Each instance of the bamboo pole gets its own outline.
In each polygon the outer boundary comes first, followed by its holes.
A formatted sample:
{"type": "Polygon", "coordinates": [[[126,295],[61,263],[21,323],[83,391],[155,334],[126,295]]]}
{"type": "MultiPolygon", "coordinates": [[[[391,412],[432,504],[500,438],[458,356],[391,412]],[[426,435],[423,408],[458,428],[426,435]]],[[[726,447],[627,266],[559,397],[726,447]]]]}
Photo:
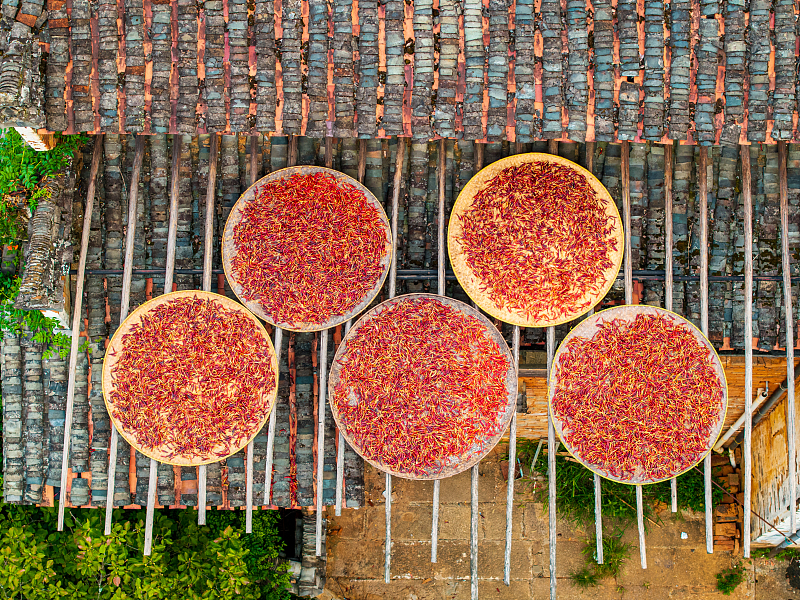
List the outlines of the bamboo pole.
{"type": "MultiPolygon", "coordinates": [[[[317,453],[316,476],[316,494],[315,503],[316,507],[315,532],[315,550],[316,556],[320,556],[322,551],[322,529],[323,521],[322,517],[323,503],[324,468],[325,420],[327,363],[328,329],[320,333],[321,341],[320,345],[318,403],[317,408],[317,453]]],[[[361,151],[359,157],[359,175],[361,168],[361,151]]],[[[329,158],[332,165],[332,152],[329,158]]],[[[326,151],[326,162],[329,156],[326,151]]],[[[363,149],[360,144],[359,150],[363,149]]],[[[325,165],[330,168],[330,164],[325,165]]]]}
{"type": "Polygon", "coordinates": [[[637,484],[636,487],[637,523],[639,542],[640,559],[642,568],[646,570],[647,564],[645,538],[643,519],[643,501],[642,486],[637,484]]]}
{"type": "MultiPolygon", "coordinates": [[[[398,143],[394,179],[394,184],[392,200],[392,219],[391,223],[392,239],[392,253],[393,259],[391,264],[388,295],[390,299],[396,296],[396,275],[397,271],[396,260],[398,221],[400,191],[402,180],[404,157],[406,146],[406,140],[398,137],[398,143]]],[[[390,573],[391,561],[391,530],[392,476],[386,472],[385,479],[385,492],[386,496],[385,503],[385,567],[384,572],[385,582],[389,584],[391,577],[390,573]]]]}
{"type": "Polygon", "coordinates": [[[624,266],[625,304],[632,304],[632,275],[631,244],[631,236],[630,232],[631,222],[630,185],[629,174],[629,163],[630,143],[624,140],[621,145],[622,161],[621,159],[622,178],[623,226],[625,235],[624,266]]]}
{"type": "Polygon", "coordinates": [[[788,457],[788,474],[790,489],[790,536],[797,532],[797,494],[795,408],[794,326],[789,246],[788,204],[787,150],[785,141],[779,141],[778,145],[779,155],[779,185],[781,220],[782,264],[784,295],[785,319],[785,341],[787,365],[787,435],[788,457]]]}
{"type": "MultiPolygon", "coordinates": [[[[596,558],[598,564],[604,564],[602,509],[602,488],[600,476],[594,472],[594,498],[595,520],[596,558]]],[[[593,174],[594,155],[596,144],[595,142],[587,142],[585,148],[585,168],[593,174]]],[[[594,314],[594,308],[588,312],[588,316],[594,314]]]]}
{"type": "MultiPolygon", "coordinates": [[[[181,135],[173,135],[173,153],[170,196],[170,214],[169,218],[164,293],[171,293],[174,276],[177,229],[177,216],[180,176],[181,135]]],[[[151,458],[149,469],[149,479],[145,527],[144,556],[150,556],[152,545],[152,533],[157,482],[157,461],[151,458]]]]}
{"type": "MultiPolygon", "coordinates": [[[[556,460],[557,444],[555,436],[555,431],[550,412],[548,410],[548,490],[549,504],[548,508],[549,524],[549,557],[550,579],[550,600],[556,600],[556,587],[557,583],[556,572],[557,565],[556,554],[557,523],[556,518],[556,460]]],[[[546,337],[547,363],[547,381],[549,381],[555,350],[555,327],[548,327],[546,337]]],[[[548,143],[548,153],[558,155],[558,140],[551,139],[548,143]]]]}
{"type": "MultiPolygon", "coordinates": [[[[252,533],[253,503],[253,482],[254,440],[250,440],[246,447],[246,514],[245,533],[252,533]]],[[[250,135],[250,186],[254,185],[258,179],[257,166],[258,134],[250,135]]],[[[274,405],[272,411],[276,411],[274,405]]]]}
{"type": "MultiPolygon", "coordinates": [[[[630,143],[624,140],[621,147],[622,157],[621,179],[622,185],[624,224],[624,240],[625,246],[624,265],[625,304],[632,305],[633,297],[632,272],[631,237],[630,169],[629,165],[630,143]]],[[[646,568],[646,556],[643,517],[643,510],[641,500],[641,486],[637,484],[637,518],[641,563],[642,569],[646,568]]]]}
{"type": "Polygon", "coordinates": [[[316,498],[316,556],[321,556],[322,550],[322,520],[323,498],[324,470],[325,417],[325,410],[327,379],[327,360],[328,330],[322,330],[320,334],[319,387],[317,449],[317,475],[316,498]]]}
{"type": "Polygon", "coordinates": [[[752,284],[753,260],[751,175],[749,146],[740,145],[741,167],[741,186],[743,198],[745,277],[745,325],[744,329],[745,353],[745,417],[743,463],[744,469],[743,552],[744,558],[750,558],[751,516],[751,490],[752,468],[751,443],[752,437],[752,396],[753,384],[752,361],[752,284]]]}
{"type": "MultiPolygon", "coordinates": [[[[216,181],[218,139],[216,134],[212,133],[209,140],[210,147],[209,170],[207,185],[204,242],[203,271],[202,290],[210,293],[211,289],[213,248],[213,235],[214,209],[216,181]]],[[[201,465],[198,469],[198,524],[203,526],[206,522],[207,472],[207,465],[201,465]]]]}
{"type": "Polygon", "coordinates": [[[357,178],[360,183],[364,183],[363,182],[365,175],[366,166],[367,140],[362,138],[363,139],[359,139],[358,157],[357,172],[357,178]]]}
{"type": "Polygon", "coordinates": [[[57,531],[63,531],[64,523],[64,512],[66,501],[66,490],[68,474],[71,430],[74,407],[74,399],[77,359],[79,344],[79,336],[83,325],[82,312],[82,304],[84,284],[85,265],[87,256],[97,176],[102,155],[103,141],[103,134],[95,136],[95,141],[84,215],[74,308],[71,337],[67,398],[60,487],[60,499],[58,508],[57,531]]]}
{"type": "Polygon", "coordinates": [[[479,512],[478,497],[479,467],[476,463],[471,469],[470,504],[470,590],[471,600],[478,600],[478,516],[479,512]]]}
{"type": "MultiPolygon", "coordinates": [[[[271,411],[269,422],[266,456],[265,477],[264,504],[270,507],[271,503],[272,474],[274,458],[274,444],[276,425],[276,418],[277,406],[271,411]]],[[[283,329],[276,326],[274,333],[274,345],[276,356],[276,363],[278,366],[278,373],[276,377],[276,385],[277,387],[280,374],[280,365],[283,329]]]]}
{"type": "MultiPolygon", "coordinates": [[[[508,475],[506,499],[506,523],[504,557],[504,583],[510,586],[510,571],[513,519],[514,489],[516,470],[516,445],[517,423],[516,399],[509,430],[509,446],[508,475]]],[[[515,325],[512,334],[512,352],[515,368],[518,372],[519,364],[520,340],[520,327],[515,325]]]]}
{"type": "MultiPolygon", "coordinates": [[[[343,502],[344,490],[344,457],[346,441],[341,431],[338,431],[337,456],[335,516],[340,516],[343,502]]],[[[366,155],[367,151],[366,140],[360,140],[359,145],[358,181],[363,184],[366,168],[366,155]]],[[[346,336],[352,326],[352,318],[345,323],[344,331],[346,336]]]]}
{"type": "MultiPolygon", "coordinates": [[[[335,515],[340,517],[343,502],[344,490],[344,462],[345,446],[346,442],[342,432],[338,431],[337,461],[336,492],[335,515]]],[[[352,319],[345,322],[345,337],[352,327],[352,319]]]]}
{"type": "MultiPolygon", "coordinates": [[[[556,459],[557,445],[554,426],[550,412],[548,410],[548,488],[549,546],[550,592],[550,600],[556,600],[556,587],[557,583],[556,570],[557,565],[556,554],[557,525],[556,516],[556,459]]],[[[548,327],[546,338],[547,360],[547,380],[549,381],[555,350],[555,327],[548,327]]]]}
{"type": "Polygon", "coordinates": [[[291,167],[297,165],[298,143],[298,136],[293,134],[289,134],[288,141],[287,166],[291,167]]]}
{"type": "MultiPolygon", "coordinates": [[[[136,216],[138,209],[138,186],[144,151],[144,136],[140,135],[136,137],[136,143],[129,200],[126,233],[124,266],[120,313],[120,325],[128,316],[130,304],[130,294],[133,266],[133,256],[136,225],[136,216]]],[[[118,432],[112,421],[109,445],[109,468],[108,472],[104,535],[110,535],[112,530],[113,502],[118,448],[118,432]]]]}
{"type": "MultiPolygon", "coordinates": [[[[445,155],[446,149],[445,140],[441,139],[439,143],[438,156],[438,204],[437,237],[438,250],[437,261],[437,293],[441,296],[446,296],[445,263],[446,259],[444,227],[445,211],[445,155]]],[[[438,529],[440,502],[440,479],[435,479],[433,485],[432,527],[431,532],[431,563],[437,563],[438,539],[438,529]]]]}
{"type": "Polygon", "coordinates": [[[595,473],[593,475],[594,482],[595,506],[595,526],[596,550],[597,564],[604,564],[602,521],[602,495],[601,480],[599,474],[595,473]]]}
{"type": "MultiPolygon", "coordinates": [[[[709,267],[708,244],[708,150],[707,146],[700,146],[699,151],[699,178],[700,226],[700,281],[701,303],[701,330],[704,336],[708,337],[709,305],[709,294],[708,273],[709,267]]],[[[706,547],[708,555],[713,553],[713,516],[711,476],[711,452],[704,457],[704,486],[706,547]]]]}
{"type": "MultiPolygon", "coordinates": [[[[341,431],[338,431],[337,440],[336,481],[335,515],[340,517],[344,496],[344,463],[345,447],[346,441],[341,431]]],[[[361,139],[359,143],[358,181],[363,184],[366,168],[366,159],[367,149],[366,140],[361,139]]],[[[346,336],[352,326],[352,318],[345,323],[344,331],[346,336]]]]}
{"type": "MultiPolygon", "coordinates": [[[[673,305],[673,255],[672,251],[673,243],[673,146],[671,142],[664,146],[664,181],[665,203],[665,296],[664,305],[666,310],[672,311],[673,305]]],[[[671,512],[677,512],[677,482],[675,477],[670,479],[671,489],[671,512]]]]}

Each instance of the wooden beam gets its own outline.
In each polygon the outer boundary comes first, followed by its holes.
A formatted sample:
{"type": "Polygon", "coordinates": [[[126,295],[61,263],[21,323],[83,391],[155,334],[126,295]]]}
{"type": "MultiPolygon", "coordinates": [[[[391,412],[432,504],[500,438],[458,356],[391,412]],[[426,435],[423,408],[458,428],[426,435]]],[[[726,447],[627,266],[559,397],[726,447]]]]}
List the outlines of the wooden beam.
{"type": "Polygon", "coordinates": [[[85,269],[91,225],[97,176],[102,155],[104,135],[96,136],[84,215],[74,308],[72,325],[67,395],[60,489],[60,500],[58,509],[57,526],[57,531],[63,531],[64,523],[64,510],[66,501],[72,421],[74,409],[74,400],[77,358],[79,343],[79,336],[83,326],[82,311],[82,304],[85,269]]]}

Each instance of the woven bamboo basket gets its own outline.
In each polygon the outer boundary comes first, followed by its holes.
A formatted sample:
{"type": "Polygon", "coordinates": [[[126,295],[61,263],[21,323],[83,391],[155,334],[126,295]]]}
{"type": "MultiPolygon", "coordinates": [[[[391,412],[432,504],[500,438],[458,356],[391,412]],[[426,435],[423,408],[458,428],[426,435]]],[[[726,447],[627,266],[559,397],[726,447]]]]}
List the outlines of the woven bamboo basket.
{"type": "Polygon", "coordinates": [[[245,191],[231,210],[224,229],[222,244],[222,259],[224,271],[231,288],[242,303],[252,312],[272,325],[291,331],[302,332],[321,331],[341,324],[353,318],[365,310],[378,294],[387,276],[393,259],[390,223],[382,206],[368,188],[349,176],[331,169],[313,166],[297,166],[278,170],[263,177],[245,191]],[[232,266],[232,260],[237,251],[233,241],[234,228],[241,222],[245,206],[254,200],[257,189],[268,182],[286,178],[296,174],[314,174],[323,173],[332,175],[338,181],[352,185],[359,190],[370,204],[375,207],[382,222],[387,241],[381,261],[382,275],[372,288],[353,309],[345,314],[332,316],[329,320],[318,322],[292,323],[279,321],[264,308],[259,302],[245,299],[243,287],[236,278],[232,266]]]}
{"type": "MultiPolygon", "coordinates": [[[[506,404],[498,420],[499,426],[495,435],[476,441],[469,451],[460,456],[453,457],[440,469],[430,469],[425,475],[413,475],[393,469],[381,461],[368,458],[364,456],[363,450],[349,434],[346,422],[341,417],[334,402],[330,402],[331,411],[337,426],[351,447],[368,462],[380,470],[395,476],[408,479],[423,480],[443,479],[467,470],[476,464],[492,450],[506,431],[516,409],[517,391],[518,382],[516,368],[508,346],[500,333],[489,320],[476,309],[455,299],[429,294],[407,294],[384,302],[364,314],[353,326],[337,350],[330,372],[328,383],[328,398],[333,398],[342,373],[342,361],[348,354],[348,341],[358,334],[360,328],[392,305],[418,298],[430,298],[455,309],[465,315],[479,320],[500,351],[505,354],[509,365],[505,378],[506,396],[506,404]]],[[[373,359],[379,361],[381,357],[377,356],[373,359]]]]}
{"type": "Polygon", "coordinates": [[[102,380],[103,394],[107,410],[114,426],[122,437],[138,451],[147,456],[163,463],[181,466],[197,466],[221,461],[239,451],[252,441],[263,427],[276,404],[278,366],[275,351],[269,336],[262,323],[249,311],[236,302],[224,296],[212,293],[192,290],[172,292],[157,297],[141,305],[129,315],[116,331],[106,351],[103,367],[102,380]],[[154,449],[143,447],[138,440],[135,431],[126,430],[114,415],[112,397],[113,385],[111,370],[119,360],[122,349],[122,337],[157,307],[177,299],[188,297],[210,299],[220,304],[227,309],[234,310],[250,319],[257,327],[261,334],[264,344],[268,347],[272,362],[272,369],[276,376],[276,384],[269,396],[269,408],[262,417],[258,426],[254,428],[249,436],[234,447],[222,446],[212,448],[211,453],[228,449],[228,454],[210,459],[201,459],[196,456],[177,456],[169,458],[170,448],[165,446],[154,449]]]}
{"type": "Polygon", "coordinates": [[[725,373],[718,355],[713,346],[703,333],[689,321],[677,314],[660,308],[646,305],[625,305],[614,307],[600,311],[582,321],[561,342],[555,355],[548,383],[548,407],[557,435],[572,456],[587,468],[607,479],[626,484],[654,484],[680,475],[691,469],[694,465],[687,467],[661,479],[636,478],[624,479],[617,477],[584,460],[580,453],[566,440],[563,434],[564,422],[555,415],[552,406],[553,396],[557,380],[557,364],[569,341],[577,336],[591,339],[597,331],[600,324],[616,319],[631,321],[638,315],[644,314],[668,316],[684,329],[692,334],[698,342],[710,351],[711,363],[718,378],[723,394],[721,406],[708,438],[706,449],[698,463],[710,452],[720,435],[724,424],[728,403],[728,388],[725,373]]]}
{"type": "Polygon", "coordinates": [[[622,263],[624,251],[624,239],[622,223],[615,203],[609,192],[592,173],[573,162],[555,155],[540,153],[527,153],[510,156],[490,164],[475,175],[458,195],[451,214],[448,230],[448,252],[453,270],[459,283],[470,298],[485,312],[505,322],[524,327],[545,327],[558,325],[571,321],[590,310],[608,293],[618,274],[622,263]],[[492,282],[482,280],[476,275],[467,262],[461,240],[463,233],[461,218],[473,205],[476,196],[490,180],[507,168],[537,162],[555,163],[567,166],[586,178],[604,207],[606,214],[613,220],[617,248],[610,257],[612,266],[603,273],[603,286],[595,293],[587,293],[577,304],[588,301],[588,305],[582,309],[569,311],[563,316],[550,315],[545,319],[536,320],[515,310],[500,306],[492,299],[486,289],[492,282]]]}

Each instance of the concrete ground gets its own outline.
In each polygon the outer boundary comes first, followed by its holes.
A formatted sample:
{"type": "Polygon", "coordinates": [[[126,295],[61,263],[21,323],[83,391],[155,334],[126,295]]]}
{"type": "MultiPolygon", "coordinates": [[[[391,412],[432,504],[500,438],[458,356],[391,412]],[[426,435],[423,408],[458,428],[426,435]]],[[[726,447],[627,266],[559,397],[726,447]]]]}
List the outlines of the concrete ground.
{"type": "MultiPolygon", "coordinates": [[[[342,517],[330,517],[327,544],[327,584],[322,597],[326,600],[461,600],[470,598],[469,566],[470,472],[442,481],[438,555],[438,563],[430,563],[430,542],[432,483],[393,479],[393,488],[391,584],[384,583],[384,475],[368,466],[365,475],[365,508],[342,510],[342,517]]],[[[748,578],[728,597],[716,590],[716,574],[739,560],[729,552],[706,553],[703,515],[685,515],[678,520],[666,511],[659,526],[651,525],[647,537],[647,570],[641,570],[635,526],[623,538],[634,546],[618,580],[606,580],[599,586],[583,591],[573,586],[568,575],[585,564],[581,551],[588,533],[559,518],[557,546],[558,597],[571,600],[670,599],[711,599],[800,600],[800,591],[791,589],[785,579],[786,562],[760,559],[746,562],[748,578]]],[[[546,511],[518,486],[514,516],[510,587],[503,584],[506,490],[498,450],[480,463],[479,590],[480,599],[512,600],[549,599],[548,517],[546,511]]]]}

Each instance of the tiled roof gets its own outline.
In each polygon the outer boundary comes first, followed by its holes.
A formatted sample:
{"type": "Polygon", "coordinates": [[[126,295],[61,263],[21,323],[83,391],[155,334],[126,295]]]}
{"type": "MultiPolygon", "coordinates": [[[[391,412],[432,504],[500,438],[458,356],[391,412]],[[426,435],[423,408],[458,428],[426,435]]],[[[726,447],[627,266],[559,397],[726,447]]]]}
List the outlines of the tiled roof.
{"type": "MultiPolygon", "coordinates": [[[[90,352],[79,356],[71,469],[84,475],[72,482],[73,503],[99,503],[105,498],[109,423],[99,388],[105,341],[118,324],[122,289],[123,243],[135,137],[110,134],[104,138],[104,161],[98,183],[87,261],[85,304],[90,352]]],[[[7,501],[38,502],[42,485],[59,486],[67,374],[66,360],[41,358],[41,349],[24,338],[8,338],[3,342],[4,454],[4,494],[7,501]]],[[[741,353],[744,343],[742,195],[738,192],[739,149],[720,146],[708,150],[708,202],[710,253],[709,336],[714,346],[741,353]]],[[[315,333],[284,336],[275,457],[274,504],[288,506],[294,488],[299,505],[314,505],[314,401],[318,375],[315,333]]],[[[778,208],[778,147],[752,144],[750,150],[754,212],[754,335],[760,352],[773,352],[784,344],[778,208]]],[[[434,291],[437,255],[438,143],[412,142],[406,157],[399,216],[398,293],[434,291]]],[[[660,144],[630,144],[631,243],[637,301],[664,306],[665,224],[664,147],[660,144]]],[[[131,291],[132,308],[162,291],[165,266],[172,138],[161,134],[146,137],[131,291]]],[[[698,171],[700,148],[681,144],[674,149],[674,311],[700,322],[698,171]]],[[[175,280],[179,289],[200,288],[200,274],[182,271],[202,268],[204,211],[209,162],[209,136],[186,136],[176,138],[181,155],[175,280]]],[[[397,140],[346,138],[333,145],[333,167],[356,177],[361,155],[364,162],[364,182],[389,211],[397,140]]],[[[225,134],[221,140],[217,180],[214,267],[220,274],[219,235],[232,205],[250,182],[249,137],[225,134]]],[[[459,191],[473,175],[480,155],[484,166],[515,151],[547,151],[548,144],[475,143],[462,140],[445,142],[445,195],[448,214],[459,191]]],[[[297,164],[325,164],[325,141],[320,138],[293,138],[260,136],[257,141],[258,175],[287,166],[294,146],[297,164]]],[[[586,165],[589,151],[593,170],[617,201],[621,202],[621,147],[617,144],[559,143],[558,154],[586,165]]],[[[789,241],[792,252],[792,276],[800,277],[800,144],[788,146],[789,241]]],[[[227,461],[228,486],[224,487],[220,467],[209,467],[209,502],[244,504],[244,459],[241,453],[227,461]]],[[[148,461],[136,454],[136,493],[129,492],[128,447],[121,441],[115,501],[121,505],[145,502],[148,461]]],[[[174,470],[159,467],[159,503],[196,503],[195,469],[181,469],[176,478],[186,480],[183,497],[176,499],[174,470]]],[[[348,448],[345,466],[346,497],[351,505],[363,500],[363,465],[348,448]]],[[[331,415],[327,417],[324,493],[325,504],[333,503],[335,458],[331,415]]],[[[262,433],[255,441],[255,499],[263,492],[266,435],[262,433]]],[[[85,160],[77,178],[73,220],[82,212],[90,161],[85,160]]],[[[526,328],[522,334],[523,356],[543,347],[544,330],[526,328]]],[[[619,280],[605,302],[621,303],[625,297],[619,280]]],[[[447,295],[467,300],[452,277],[447,283],[447,295]]],[[[556,327],[557,340],[563,338],[570,327],[556,327]]],[[[232,294],[218,275],[218,291],[232,294]]],[[[793,307],[800,319],[800,303],[795,295],[793,307]]],[[[342,332],[333,334],[332,352],[342,332]]],[[[503,333],[510,339],[511,328],[503,325],[503,333]]]]}
{"type": "Polygon", "coordinates": [[[46,21],[37,0],[5,0],[0,28],[0,122],[44,124],[36,99],[44,96],[47,130],[162,133],[249,132],[345,137],[413,136],[417,141],[441,137],[474,140],[529,142],[542,139],[585,141],[681,140],[704,144],[790,140],[797,133],[797,22],[794,0],[673,0],[667,4],[661,0],[594,0],[590,6],[582,0],[416,0],[361,0],[282,0],[265,2],[241,0],[98,0],[47,1],[46,21]],[[37,64],[37,26],[47,55],[46,82],[30,81],[30,98],[17,90],[20,65],[37,64]]]}

